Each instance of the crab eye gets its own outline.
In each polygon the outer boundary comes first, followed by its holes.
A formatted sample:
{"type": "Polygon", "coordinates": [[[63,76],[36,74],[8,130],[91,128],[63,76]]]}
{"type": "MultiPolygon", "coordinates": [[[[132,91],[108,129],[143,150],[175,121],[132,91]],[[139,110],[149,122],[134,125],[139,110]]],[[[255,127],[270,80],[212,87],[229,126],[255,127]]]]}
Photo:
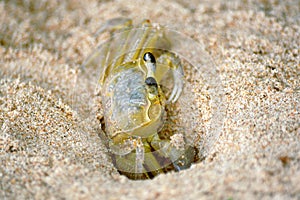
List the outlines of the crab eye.
{"type": "Polygon", "coordinates": [[[156,63],[156,62],[155,58],[153,54],[149,52],[146,52],[143,57],[143,59],[145,62],[156,63]]]}
{"type": "Polygon", "coordinates": [[[155,79],[152,77],[147,77],[145,81],[145,83],[149,86],[153,86],[157,87],[157,83],[155,79]]]}
{"type": "Polygon", "coordinates": [[[149,79],[146,83],[147,85],[151,85],[155,84],[157,85],[156,81],[153,77],[155,77],[156,66],[156,62],[155,58],[153,54],[149,52],[146,52],[143,57],[143,59],[145,63],[145,65],[147,69],[147,76],[146,74],[147,79],[150,78],[154,79],[154,80],[149,79]],[[149,83],[149,84],[147,83],[148,81],[149,83]]]}

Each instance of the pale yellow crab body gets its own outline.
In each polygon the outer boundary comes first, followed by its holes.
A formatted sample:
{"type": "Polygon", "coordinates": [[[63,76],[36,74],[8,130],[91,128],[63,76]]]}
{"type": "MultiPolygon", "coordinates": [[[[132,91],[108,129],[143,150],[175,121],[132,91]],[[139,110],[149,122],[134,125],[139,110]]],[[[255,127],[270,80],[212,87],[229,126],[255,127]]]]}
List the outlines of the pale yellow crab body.
{"type": "Polygon", "coordinates": [[[124,135],[125,137],[130,136],[148,137],[159,131],[163,124],[164,120],[164,106],[165,100],[160,89],[158,89],[160,96],[156,104],[152,103],[150,99],[149,101],[147,87],[145,83],[146,75],[138,66],[138,62],[131,62],[118,66],[123,68],[122,73],[112,74],[109,75],[104,83],[102,91],[102,102],[104,106],[104,112],[106,128],[106,133],[111,139],[124,135]]]}

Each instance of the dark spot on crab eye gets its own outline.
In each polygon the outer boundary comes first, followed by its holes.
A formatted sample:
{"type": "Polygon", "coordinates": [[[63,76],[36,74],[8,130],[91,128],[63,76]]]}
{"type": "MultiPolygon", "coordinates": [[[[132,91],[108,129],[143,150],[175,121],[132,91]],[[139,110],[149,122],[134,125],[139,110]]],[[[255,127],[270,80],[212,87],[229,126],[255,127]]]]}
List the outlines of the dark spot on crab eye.
{"type": "Polygon", "coordinates": [[[155,79],[152,77],[147,77],[145,81],[146,84],[150,86],[154,86],[157,87],[157,83],[155,79]]]}
{"type": "Polygon", "coordinates": [[[156,63],[156,62],[155,58],[153,54],[149,52],[146,52],[143,57],[143,60],[146,62],[156,63]]]}

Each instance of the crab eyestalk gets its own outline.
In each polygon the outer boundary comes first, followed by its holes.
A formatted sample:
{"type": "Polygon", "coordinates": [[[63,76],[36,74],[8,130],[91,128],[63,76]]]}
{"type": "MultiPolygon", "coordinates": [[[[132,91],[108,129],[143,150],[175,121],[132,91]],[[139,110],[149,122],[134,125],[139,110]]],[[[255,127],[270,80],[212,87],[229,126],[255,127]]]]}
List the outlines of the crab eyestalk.
{"type": "Polygon", "coordinates": [[[154,76],[156,69],[156,62],[155,58],[153,54],[149,52],[146,52],[143,57],[143,59],[145,62],[145,63],[147,70],[147,78],[152,77],[154,78],[155,74],[154,76]]]}
{"type": "Polygon", "coordinates": [[[146,52],[143,57],[147,70],[147,75],[145,81],[146,86],[148,93],[148,97],[151,102],[159,101],[158,94],[158,86],[157,82],[155,78],[156,65],[156,61],[155,58],[152,53],[148,52],[146,52]]]}

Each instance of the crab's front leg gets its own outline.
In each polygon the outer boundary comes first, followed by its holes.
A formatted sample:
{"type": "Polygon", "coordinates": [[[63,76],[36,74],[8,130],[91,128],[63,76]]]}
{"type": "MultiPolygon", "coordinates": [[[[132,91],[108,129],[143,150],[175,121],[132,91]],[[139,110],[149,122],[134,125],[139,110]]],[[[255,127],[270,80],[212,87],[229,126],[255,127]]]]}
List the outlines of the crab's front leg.
{"type": "Polygon", "coordinates": [[[131,138],[123,139],[122,141],[112,140],[109,141],[109,146],[111,153],[118,157],[122,157],[124,158],[130,154],[136,155],[132,158],[128,158],[127,161],[123,159],[117,159],[117,165],[121,167],[126,165],[125,161],[131,163],[132,167],[131,167],[130,171],[136,173],[143,173],[144,169],[143,165],[144,161],[144,157],[145,151],[143,143],[141,137],[136,137],[138,138],[131,138]]]}
{"type": "Polygon", "coordinates": [[[137,137],[135,138],[128,138],[124,140],[119,142],[111,140],[109,143],[110,150],[113,155],[114,153],[115,163],[119,171],[125,172],[127,175],[134,176],[139,176],[143,174],[148,178],[147,172],[152,171],[153,174],[158,174],[162,172],[160,163],[156,160],[155,156],[151,153],[151,147],[146,138],[137,137]]]}
{"type": "Polygon", "coordinates": [[[151,142],[151,146],[162,156],[171,160],[172,164],[174,167],[176,171],[178,171],[189,168],[191,164],[193,161],[195,153],[194,148],[186,144],[182,141],[183,143],[178,146],[171,142],[171,140],[165,139],[160,139],[158,135],[156,135],[152,138],[151,142]]]}
{"type": "Polygon", "coordinates": [[[157,65],[156,76],[159,83],[163,78],[166,73],[171,69],[174,83],[172,91],[168,99],[168,102],[173,103],[177,101],[181,94],[183,89],[184,83],[183,74],[184,76],[183,70],[180,59],[174,54],[169,52],[166,52],[161,55],[157,60],[157,65]]]}

